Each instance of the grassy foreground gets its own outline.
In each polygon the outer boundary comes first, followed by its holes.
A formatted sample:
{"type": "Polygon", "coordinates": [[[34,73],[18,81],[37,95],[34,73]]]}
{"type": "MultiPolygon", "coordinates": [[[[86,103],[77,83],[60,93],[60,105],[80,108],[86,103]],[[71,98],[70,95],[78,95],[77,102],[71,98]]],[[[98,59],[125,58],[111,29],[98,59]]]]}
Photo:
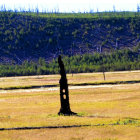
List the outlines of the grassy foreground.
{"type": "MultiPolygon", "coordinates": [[[[0,139],[17,140],[34,140],[59,139],[84,140],[103,139],[107,140],[126,139],[139,139],[140,135],[140,93],[140,83],[135,84],[125,84],[117,85],[101,86],[93,88],[70,89],[70,102],[72,111],[77,112],[80,116],[58,116],[57,114],[60,108],[59,94],[59,90],[51,91],[32,91],[26,92],[22,91],[17,93],[12,92],[4,93],[0,92],[0,128],[32,127],[53,126],[67,126],[80,125],[83,127],[64,128],[48,129],[24,130],[20,130],[0,131],[0,139]]],[[[18,86],[37,85],[58,84],[59,78],[61,78],[57,75],[53,75],[49,76],[27,77],[1,78],[0,86],[3,87],[18,86]]],[[[73,83],[78,84],[78,83],[99,82],[103,81],[103,77],[102,73],[90,74],[80,74],[68,75],[69,83],[73,83]]],[[[106,73],[106,81],[121,81],[125,80],[127,81],[140,80],[139,76],[140,72],[136,71],[134,72],[124,72],[106,73]]]]}

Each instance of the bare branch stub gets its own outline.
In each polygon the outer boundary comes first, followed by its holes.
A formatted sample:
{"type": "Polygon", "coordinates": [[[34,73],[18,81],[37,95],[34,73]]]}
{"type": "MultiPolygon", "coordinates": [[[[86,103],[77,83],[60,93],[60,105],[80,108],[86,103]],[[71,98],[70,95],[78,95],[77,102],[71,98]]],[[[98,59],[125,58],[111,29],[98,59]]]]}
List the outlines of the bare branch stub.
{"type": "Polygon", "coordinates": [[[70,108],[69,99],[69,94],[67,80],[66,74],[63,62],[61,58],[61,56],[59,56],[58,59],[58,61],[60,69],[60,73],[61,77],[59,82],[60,86],[60,98],[61,106],[60,110],[58,114],[61,115],[61,114],[64,115],[76,115],[76,113],[72,112],[70,108]]]}

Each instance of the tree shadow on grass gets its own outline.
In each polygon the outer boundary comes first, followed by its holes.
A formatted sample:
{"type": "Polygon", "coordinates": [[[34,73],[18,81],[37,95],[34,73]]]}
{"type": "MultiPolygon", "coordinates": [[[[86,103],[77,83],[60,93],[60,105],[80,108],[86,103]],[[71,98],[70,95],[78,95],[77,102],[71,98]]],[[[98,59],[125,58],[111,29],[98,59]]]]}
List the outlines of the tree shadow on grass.
{"type": "MultiPolygon", "coordinates": [[[[134,125],[136,126],[137,124],[137,127],[140,127],[140,119],[132,118],[131,118],[127,117],[129,118],[124,118],[117,120],[113,123],[111,123],[103,124],[105,123],[101,124],[96,124],[90,125],[92,124],[82,125],[73,125],[57,126],[49,126],[33,127],[28,126],[30,127],[21,127],[5,128],[0,128],[0,131],[9,130],[7,131],[12,130],[28,130],[43,129],[53,129],[68,128],[72,128],[85,127],[89,127],[104,126],[108,126],[123,125],[134,125]]],[[[87,116],[90,117],[103,118],[103,116],[87,116]]]]}

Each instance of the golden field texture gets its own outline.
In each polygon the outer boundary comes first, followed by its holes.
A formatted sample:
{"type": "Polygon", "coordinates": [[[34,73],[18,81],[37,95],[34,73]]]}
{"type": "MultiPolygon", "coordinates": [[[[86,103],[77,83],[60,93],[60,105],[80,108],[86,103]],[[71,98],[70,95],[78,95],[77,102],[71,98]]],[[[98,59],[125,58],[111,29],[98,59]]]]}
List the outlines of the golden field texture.
{"type": "MultiPolygon", "coordinates": [[[[79,114],[76,116],[58,116],[57,114],[60,108],[59,89],[58,87],[47,90],[47,87],[40,91],[37,89],[22,90],[0,90],[0,128],[8,128],[31,127],[47,127],[58,126],[63,127],[61,128],[48,128],[25,130],[8,130],[0,131],[0,140],[45,140],[49,139],[56,140],[56,139],[61,140],[102,140],[113,140],[120,139],[124,140],[126,139],[130,140],[132,139],[136,140],[140,138],[140,83],[135,83],[131,84],[127,84],[90,86],[71,86],[69,92],[70,96],[70,100],[71,110],[79,114]],[[68,128],[63,128],[64,126],[68,126],[68,128]]],[[[1,78],[0,85],[2,87],[37,85],[58,84],[60,76],[58,75],[52,75],[48,76],[35,76],[27,77],[1,78]],[[20,81],[19,83],[16,81],[20,81]]],[[[68,75],[68,83],[83,83],[98,82],[103,81],[103,73],[89,73],[87,74],[80,74],[68,75]]],[[[125,80],[127,81],[140,80],[140,71],[136,71],[134,72],[122,72],[106,73],[106,81],[121,81],[125,80]]]]}
{"type": "MultiPolygon", "coordinates": [[[[67,74],[68,83],[71,84],[86,84],[84,83],[90,84],[99,83],[99,84],[103,82],[104,83],[120,81],[133,81],[140,80],[140,71],[124,71],[126,72],[120,71],[122,72],[105,72],[105,77],[106,77],[105,81],[104,78],[103,73],[87,73],[71,74],[67,74]]],[[[60,75],[41,75],[37,76],[28,76],[10,77],[5,77],[0,78],[0,88],[4,88],[17,87],[29,87],[34,86],[51,85],[58,85],[59,83],[60,75]]]]}

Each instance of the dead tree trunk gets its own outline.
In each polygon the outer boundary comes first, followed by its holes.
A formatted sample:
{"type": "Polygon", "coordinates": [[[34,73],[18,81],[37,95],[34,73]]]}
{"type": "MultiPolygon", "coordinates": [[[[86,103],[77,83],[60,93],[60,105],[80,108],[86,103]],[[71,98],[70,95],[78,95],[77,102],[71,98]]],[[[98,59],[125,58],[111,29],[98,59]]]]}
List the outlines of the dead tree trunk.
{"type": "Polygon", "coordinates": [[[105,73],[103,70],[104,82],[106,80],[105,73]]]}
{"type": "Polygon", "coordinates": [[[61,115],[61,114],[64,115],[76,115],[76,113],[72,112],[70,108],[69,99],[69,94],[67,81],[66,74],[63,62],[61,59],[61,55],[60,57],[59,55],[58,60],[59,65],[60,69],[60,73],[61,77],[59,82],[60,84],[60,98],[61,106],[60,110],[58,114],[61,115]]]}

